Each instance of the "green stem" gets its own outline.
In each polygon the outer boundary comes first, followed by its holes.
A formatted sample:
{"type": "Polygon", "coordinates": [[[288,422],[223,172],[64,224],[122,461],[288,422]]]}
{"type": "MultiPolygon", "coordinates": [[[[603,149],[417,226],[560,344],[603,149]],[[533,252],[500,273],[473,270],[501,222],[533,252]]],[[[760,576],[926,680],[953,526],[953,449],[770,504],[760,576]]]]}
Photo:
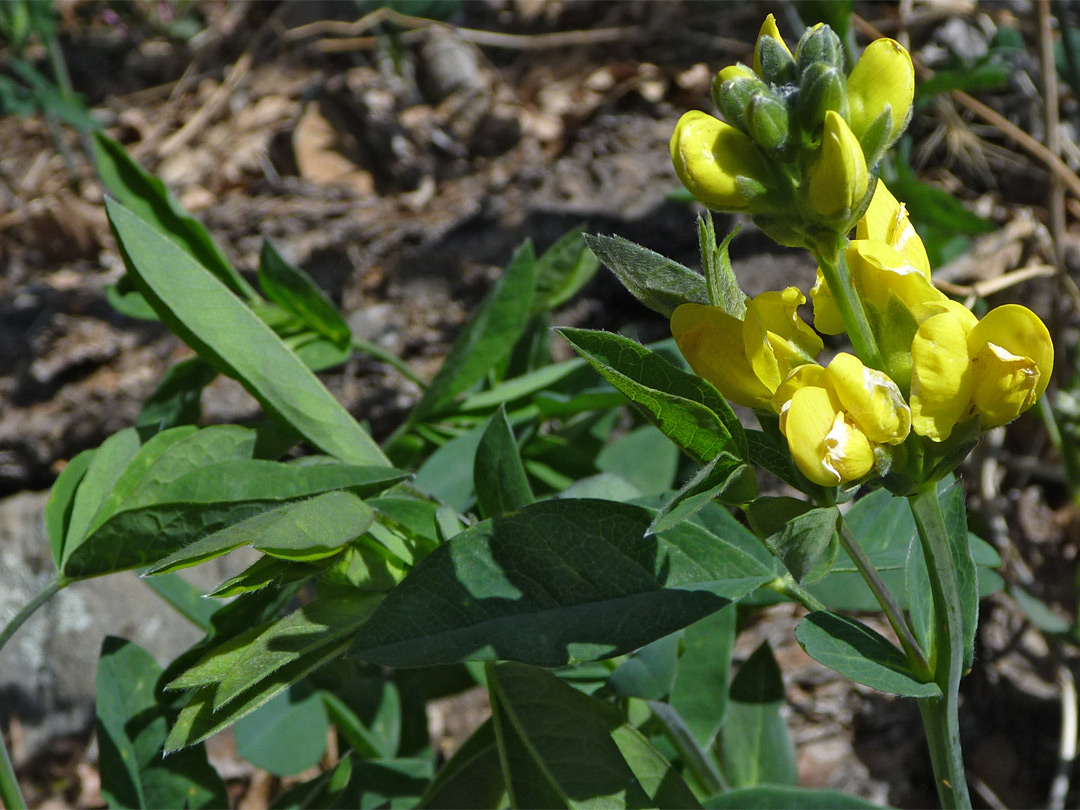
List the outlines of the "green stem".
{"type": "Polygon", "coordinates": [[[27,806],[21,793],[12,763],[6,745],[0,736],[0,801],[7,810],[26,810],[27,806]]]}
{"type": "Polygon", "coordinates": [[[648,705],[664,729],[668,738],[679,752],[683,761],[707,793],[716,794],[729,789],[722,773],[706,752],[700,747],[683,719],[670,704],[660,701],[649,701],[648,705]]]}
{"type": "Polygon", "coordinates": [[[845,254],[847,243],[846,237],[841,239],[830,257],[821,251],[815,251],[815,256],[840,315],[856,355],[866,366],[885,372],[885,365],[860,299],[854,288],[845,254]]]}
{"type": "Polygon", "coordinates": [[[828,607],[811,593],[796,582],[790,575],[776,577],[773,581],[762,586],[799,603],[809,611],[827,611],[828,607]]]}
{"type": "Polygon", "coordinates": [[[369,354],[377,360],[390,366],[419,386],[422,390],[426,390],[428,384],[401,359],[371,342],[354,337],[352,343],[355,350],[369,354]]]}
{"type": "Polygon", "coordinates": [[[918,699],[927,736],[937,789],[943,808],[971,808],[960,743],[958,708],[958,695],[964,657],[964,637],[961,594],[946,526],[935,484],[929,483],[909,500],[926,562],[934,604],[936,653],[934,679],[941,689],[942,697],[918,699]]]}
{"type": "Polygon", "coordinates": [[[928,679],[932,674],[932,670],[923,651],[910,628],[901,610],[878,571],[846,523],[841,519],[839,533],[840,544],[853,562],[882,609],[909,660],[921,676],[928,679]]]}
{"type": "Polygon", "coordinates": [[[46,601],[70,582],[66,579],[59,577],[47,585],[44,589],[32,598],[7,624],[0,633],[0,651],[14,634],[30,616],[46,601]]]}
{"type": "MultiPolygon", "coordinates": [[[[0,800],[6,810],[24,810],[27,806],[21,792],[7,748],[2,736],[0,734],[0,800]]],[[[43,590],[36,595],[10,620],[0,633],[0,651],[9,640],[28,618],[52,596],[68,584],[68,580],[59,577],[47,585],[43,590]]]]}

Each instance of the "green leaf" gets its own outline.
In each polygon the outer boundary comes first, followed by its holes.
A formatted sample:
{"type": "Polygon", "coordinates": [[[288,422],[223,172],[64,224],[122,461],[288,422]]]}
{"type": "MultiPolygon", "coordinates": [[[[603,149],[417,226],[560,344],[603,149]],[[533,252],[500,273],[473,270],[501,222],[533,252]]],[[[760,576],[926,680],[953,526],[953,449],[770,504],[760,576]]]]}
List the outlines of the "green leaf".
{"type": "Polygon", "coordinates": [[[563,362],[544,366],[528,373],[504,381],[487,390],[467,395],[461,402],[457,409],[463,413],[484,412],[505,404],[534,395],[563,381],[586,366],[585,361],[579,358],[563,362]]]}
{"type": "Polygon", "coordinates": [[[740,668],[731,684],[726,718],[721,731],[722,756],[730,782],[735,787],[746,787],[764,783],[793,785],[798,781],[794,747],[780,711],[785,699],[781,673],[767,641],[764,641],[740,668]]]}
{"type": "Polygon", "coordinates": [[[145,400],[136,422],[137,427],[152,427],[160,431],[180,425],[197,424],[201,416],[201,395],[203,390],[218,374],[212,367],[199,357],[192,357],[174,364],[166,371],[154,392],[145,400]]]}
{"type": "Polygon", "coordinates": [[[413,484],[417,489],[430,495],[459,512],[465,512],[473,502],[475,493],[475,478],[474,474],[476,453],[485,431],[485,424],[480,425],[454,438],[435,451],[418,469],[413,484]]]}
{"type": "Polygon", "coordinates": [[[70,460],[61,472],[51,490],[44,512],[44,521],[47,535],[49,539],[51,556],[57,569],[61,569],[65,539],[68,534],[77,490],[87,472],[96,449],[89,449],[83,451],[70,460]]]}
{"type": "Polygon", "coordinates": [[[662,432],[652,425],[645,425],[628,432],[604,448],[596,457],[596,466],[600,471],[619,474],[645,494],[649,495],[670,491],[674,485],[680,459],[678,449],[662,432]]]}
{"type": "Polygon", "coordinates": [[[742,458],[747,454],[744,431],[728,404],[712,385],[695,375],[680,370],[656,353],[627,338],[604,332],[566,328],[557,331],[615,387],[628,397],[635,406],[667,436],[699,463],[706,464],[724,450],[732,451],[742,458]]]}
{"type": "Polygon", "coordinates": [[[64,563],[65,576],[78,579],[153,563],[199,539],[226,526],[245,520],[285,502],[310,497],[330,490],[347,489],[360,495],[381,491],[406,475],[385,467],[359,467],[338,464],[305,466],[258,460],[224,461],[183,475],[156,493],[156,502],[146,505],[125,506],[99,527],[64,563]]]}
{"type": "Polygon", "coordinates": [[[775,785],[764,785],[755,787],[736,789],[715,796],[703,802],[703,807],[713,810],[886,810],[884,808],[852,795],[833,790],[822,790],[775,785]]]}
{"type": "MultiPolygon", "coordinates": [[[[370,701],[370,715],[363,721],[349,705],[332,693],[325,690],[320,692],[329,717],[338,729],[339,734],[359,753],[366,758],[392,759],[399,750],[402,730],[402,706],[400,692],[393,681],[372,678],[378,697],[370,701]]],[[[354,682],[350,686],[349,695],[355,704],[359,690],[354,682]]]]}
{"type": "Polygon", "coordinates": [[[675,680],[670,690],[669,703],[679,714],[701,748],[706,749],[711,745],[723,721],[727,706],[729,673],[736,634],[737,609],[733,606],[729,606],[687,627],[683,633],[675,680]]]}
{"type": "Polygon", "coordinates": [[[644,305],[668,318],[679,304],[689,302],[709,305],[707,286],[703,276],[672,260],[618,236],[586,235],[584,240],[602,262],[608,266],[632,295],[644,305]]]}
{"type": "Polygon", "coordinates": [[[651,700],[661,700],[667,697],[675,680],[680,641],[680,633],[674,633],[647,644],[631,656],[610,674],[608,683],[619,697],[635,697],[651,700]]]}
{"type": "Polygon", "coordinates": [[[318,693],[309,689],[303,690],[294,685],[276,696],[251,713],[237,721],[235,728],[237,753],[252,764],[277,776],[286,776],[301,772],[317,765],[325,752],[329,725],[326,709],[318,693]]]}
{"type": "Polygon", "coordinates": [[[979,586],[976,568],[969,545],[966,501],[962,483],[958,480],[943,491],[939,490],[939,497],[954,563],[961,600],[964,637],[964,658],[962,671],[966,672],[972,667],[979,610],[979,586]]]}
{"type": "Polygon", "coordinates": [[[425,792],[418,806],[422,808],[439,808],[443,810],[468,810],[472,808],[489,808],[493,810],[504,805],[506,793],[493,721],[489,718],[482,723],[437,773],[425,792]]]}
{"type": "Polygon", "coordinates": [[[111,196],[158,234],[172,242],[235,294],[249,300],[257,297],[253,289],[233,268],[204,226],[188,213],[160,180],[144,170],[130,157],[120,144],[100,132],[94,132],[94,161],[99,177],[111,196]]]}
{"type": "Polygon", "coordinates": [[[300,321],[338,347],[347,349],[353,337],[348,325],[336,308],[317,286],[308,274],[287,262],[269,241],[264,241],[260,255],[257,277],[263,292],[269,299],[297,317],[300,321]]]}
{"type": "Polygon", "coordinates": [[[375,512],[355,495],[339,490],[333,490],[308,499],[290,503],[228,526],[183,547],[155,564],[147,573],[158,574],[192,566],[222,555],[243,545],[249,545],[268,555],[288,560],[310,562],[337,554],[348,543],[364,533],[375,519],[375,512]]]}
{"type": "Polygon", "coordinates": [[[796,582],[809,584],[818,581],[828,574],[836,558],[839,544],[837,529],[840,513],[835,507],[814,509],[805,501],[787,497],[763,497],[746,506],[749,521],[765,544],[784,564],[796,582]]]}
{"type": "Polygon", "coordinates": [[[688,522],[660,535],[645,535],[653,516],[643,508],[605,501],[561,500],[536,503],[513,514],[469,528],[422,560],[392,592],[359,633],[350,653],[362,659],[392,666],[418,666],[467,660],[511,659],[549,667],[613,656],[635,649],[691,623],[746,595],[773,575],[770,569],[731,543],[688,522]]]}
{"type": "Polygon", "coordinates": [[[583,239],[584,223],[568,231],[537,259],[536,297],[532,311],[537,312],[553,309],[567,302],[595,275],[600,263],[583,239]]]}
{"type": "Polygon", "coordinates": [[[473,472],[476,497],[483,514],[487,517],[497,517],[533,503],[534,499],[511,427],[506,417],[505,409],[501,407],[488,422],[476,451],[473,472]]]}
{"type": "Polygon", "coordinates": [[[940,697],[941,691],[937,684],[921,682],[912,672],[902,651],[875,631],[864,624],[840,615],[823,611],[816,611],[806,615],[795,630],[796,639],[806,652],[814,659],[857,682],[887,693],[913,697],[940,697]]]}
{"type": "Polygon", "coordinates": [[[535,292],[537,273],[537,264],[531,243],[526,241],[517,251],[505,273],[486,296],[459,335],[439,371],[415,407],[411,418],[417,422],[437,415],[451,404],[455,398],[482,380],[487,373],[509,355],[527,323],[535,292]]]}
{"type": "Polygon", "coordinates": [[[97,735],[103,796],[111,807],[139,808],[170,807],[222,807],[227,805],[225,785],[207,760],[205,750],[202,746],[162,759],[162,748],[168,725],[168,711],[156,701],[155,686],[162,671],[149,653],[131,642],[108,636],[104,642],[97,675],[97,735]]]}
{"type": "Polygon", "coordinates": [[[719,499],[727,502],[746,503],[757,496],[757,485],[752,468],[725,451],[719,454],[696,474],[662,506],[650,528],[650,533],[659,533],[691,517],[714,500],[719,499]]]}
{"type": "Polygon", "coordinates": [[[64,538],[60,569],[65,574],[69,560],[85,541],[94,518],[128,464],[138,451],[140,446],[137,431],[133,428],[127,428],[107,438],[93,455],[74,495],[67,534],[64,538]]]}
{"type": "Polygon", "coordinates": [[[1015,585],[1009,585],[1008,593],[1035,627],[1045,634],[1056,635],[1068,633],[1073,626],[1070,622],[1057,614],[1045,603],[1026,591],[1015,585]]]}
{"type": "MultiPolygon", "coordinates": [[[[684,787],[677,806],[669,803],[671,796],[648,795],[611,735],[625,723],[610,706],[597,702],[546,671],[515,664],[488,666],[488,682],[492,698],[492,717],[511,806],[542,807],[695,807],[693,796],[684,787]]],[[[672,781],[679,779],[675,773],[668,771],[672,781]]]]}
{"type": "Polygon", "coordinates": [[[746,306],[746,294],[741,290],[730,260],[729,247],[732,240],[739,234],[739,225],[726,236],[718,247],[711,212],[707,211],[704,217],[699,214],[698,219],[699,243],[704,274],[711,304],[722,308],[724,312],[740,321],[745,320],[746,306]]]}
{"type": "MultiPolygon", "coordinates": [[[[699,806],[696,797],[677,772],[644,734],[619,715],[620,725],[611,730],[611,736],[641,786],[650,798],[649,807],[668,808],[695,808],[699,806]]],[[[609,716],[615,718],[615,711],[608,711],[609,716]]]]}
{"type": "Polygon", "coordinates": [[[351,595],[345,597],[318,599],[282,618],[239,634],[205,653],[200,660],[167,685],[168,690],[196,689],[170,733],[165,746],[169,752],[201,741],[256,709],[316,668],[341,655],[348,646],[347,639],[370,615],[382,595],[351,595]]]}
{"type": "Polygon", "coordinates": [[[349,463],[389,465],[380,448],[348,412],[339,404],[306,366],[251,309],[234,296],[226,286],[189,255],[133,213],[110,199],[106,202],[110,220],[130,271],[134,273],[141,291],[172,331],[217,369],[242,383],[269,413],[297,430],[314,446],[349,463]]]}

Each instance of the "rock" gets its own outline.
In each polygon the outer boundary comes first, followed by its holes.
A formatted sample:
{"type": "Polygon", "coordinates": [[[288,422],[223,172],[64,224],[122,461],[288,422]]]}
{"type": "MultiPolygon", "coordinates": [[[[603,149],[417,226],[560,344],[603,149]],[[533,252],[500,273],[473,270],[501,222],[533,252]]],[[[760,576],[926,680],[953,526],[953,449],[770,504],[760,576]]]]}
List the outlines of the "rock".
{"type": "MultiPolygon", "coordinates": [[[[63,735],[86,733],[94,719],[96,665],[104,636],[120,635],[146,647],[163,666],[204,634],[177,613],[131,571],[73,584],[56,594],[25,622],[0,653],[0,716],[8,727],[15,720],[21,728],[20,743],[14,755],[18,765],[35,757],[51,741],[63,735]]],[[[0,501],[0,623],[5,624],[55,577],[42,517],[48,492],[24,492],[0,501]]],[[[219,559],[192,570],[189,579],[207,588],[238,572],[253,559],[254,552],[219,559]]]]}

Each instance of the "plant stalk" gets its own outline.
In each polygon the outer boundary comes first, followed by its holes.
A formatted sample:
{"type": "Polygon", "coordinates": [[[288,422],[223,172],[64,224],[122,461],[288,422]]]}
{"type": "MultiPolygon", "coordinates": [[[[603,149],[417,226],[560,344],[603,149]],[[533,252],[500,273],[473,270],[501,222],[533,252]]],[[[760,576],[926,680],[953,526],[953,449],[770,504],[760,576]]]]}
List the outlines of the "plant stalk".
{"type": "MultiPolygon", "coordinates": [[[[6,744],[0,733],[0,801],[7,810],[26,810],[27,805],[22,795],[6,744]]],[[[68,580],[58,576],[27,603],[7,624],[0,633],[0,651],[28,618],[52,596],[68,584],[68,580]]]]}
{"type": "Polygon", "coordinates": [[[832,256],[826,256],[822,251],[814,251],[816,259],[838,309],[846,331],[856,355],[866,366],[882,371],[886,371],[884,362],[869,323],[865,310],[859,297],[854,288],[845,254],[847,239],[841,237],[832,256]]]}
{"type": "Polygon", "coordinates": [[[943,808],[971,808],[960,742],[958,710],[958,693],[964,658],[964,640],[962,606],[956,569],[945,523],[935,483],[928,483],[909,500],[926,562],[935,610],[935,637],[936,651],[934,679],[941,689],[942,697],[919,699],[939,797],[943,808]]]}
{"type": "Polygon", "coordinates": [[[882,609],[910,662],[924,678],[929,679],[933,673],[925,654],[914,635],[901,609],[895,600],[881,576],[851,531],[846,522],[841,519],[839,530],[839,538],[841,546],[851,559],[882,609]]]}
{"type": "Polygon", "coordinates": [[[789,574],[778,578],[762,586],[799,603],[809,611],[827,611],[828,607],[808,590],[796,582],[789,574]]]}

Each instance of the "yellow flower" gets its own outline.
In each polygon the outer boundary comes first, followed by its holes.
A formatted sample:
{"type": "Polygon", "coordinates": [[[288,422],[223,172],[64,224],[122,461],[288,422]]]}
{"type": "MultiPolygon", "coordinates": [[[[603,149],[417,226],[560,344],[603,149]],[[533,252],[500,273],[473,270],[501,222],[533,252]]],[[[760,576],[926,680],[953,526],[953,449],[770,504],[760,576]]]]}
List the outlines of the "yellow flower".
{"type": "Polygon", "coordinates": [[[861,240],[875,240],[883,242],[903,254],[909,263],[929,279],[931,274],[930,265],[924,244],[911,224],[905,205],[897,201],[884,183],[879,180],[869,207],[856,226],[856,239],[861,240]]]}
{"type": "Polygon", "coordinates": [[[740,187],[740,177],[766,185],[770,175],[765,156],[748,136],[731,126],[703,112],[691,111],[682,116],[671,138],[670,151],[676,173],[683,184],[694,196],[710,208],[721,211],[741,211],[749,208],[749,202],[740,187]]]}
{"type": "Polygon", "coordinates": [[[951,300],[941,312],[921,322],[912,345],[912,377],[911,400],[913,430],[938,442],[948,439],[957,424],[978,414],[984,429],[1007,423],[1031,407],[1046,389],[1053,366],[1054,352],[1050,335],[1042,321],[1027,308],[1015,304],[994,308],[981,321],[951,300]]]}
{"type": "Polygon", "coordinates": [[[764,77],[761,54],[762,50],[762,42],[763,38],[768,37],[772,39],[781,46],[782,50],[787,53],[788,59],[794,60],[779,31],[773,14],[769,14],[766,18],[762,25],[757,38],[753,58],[753,70],[759,76],[764,77]]]}
{"type": "Polygon", "coordinates": [[[730,401],[752,408],[768,408],[775,390],[794,367],[811,362],[823,347],[821,339],[797,314],[797,307],[805,302],[805,297],[794,286],[785,290],[762,293],[748,302],[744,321],[730,316],[719,307],[696,304],[681,304],[672,314],[671,329],[680,350],[696,374],[710,382],[730,401]]]}
{"type": "Polygon", "coordinates": [[[842,219],[861,203],[867,192],[870,179],[861,146],[843,117],[831,109],[825,115],[821,151],[814,165],[810,168],[806,184],[809,207],[816,216],[824,220],[842,219]]]}
{"type": "Polygon", "coordinates": [[[887,108],[891,114],[883,147],[895,141],[907,124],[911,114],[914,89],[914,72],[910,54],[893,39],[880,38],[869,44],[848,77],[849,122],[854,133],[861,140],[887,108]]]}
{"type": "Polygon", "coordinates": [[[1046,390],[1053,367],[1054,351],[1049,332],[1038,316],[1025,307],[1017,305],[1003,305],[989,312],[968,334],[968,346],[972,370],[972,399],[974,408],[981,416],[983,428],[1006,424],[1031,407],[1046,390]]]}
{"type": "Polygon", "coordinates": [[[834,486],[858,480],[870,473],[874,466],[876,446],[884,444],[894,445],[903,442],[910,430],[910,412],[897,386],[883,373],[866,367],[853,355],[841,353],[825,368],[815,365],[802,366],[793,371],[777,390],[772,405],[781,413],[780,426],[797,466],[811,481],[824,486],[834,486]]]}

